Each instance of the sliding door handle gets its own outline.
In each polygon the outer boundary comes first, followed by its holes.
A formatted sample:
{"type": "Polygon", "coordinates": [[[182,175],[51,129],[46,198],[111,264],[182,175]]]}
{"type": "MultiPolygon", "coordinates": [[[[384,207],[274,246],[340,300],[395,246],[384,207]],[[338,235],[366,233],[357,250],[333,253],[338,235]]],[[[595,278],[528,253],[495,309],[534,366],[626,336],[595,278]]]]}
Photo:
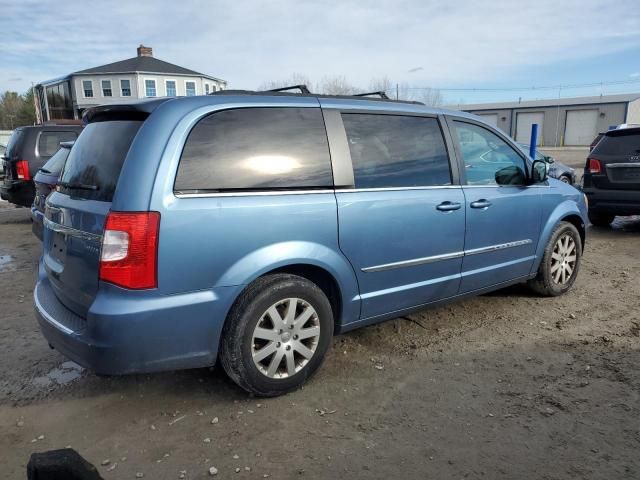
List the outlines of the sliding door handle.
{"type": "Polygon", "coordinates": [[[437,210],[445,212],[448,212],[460,209],[461,208],[461,204],[448,201],[446,201],[436,206],[437,210]]]}
{"type": "Polygon", "coordinates": [[[481,199],[470,203],[470,207],[476,209],[485,209],[491,206],[492,204],[491,202],[485,199],[481,199]]]}

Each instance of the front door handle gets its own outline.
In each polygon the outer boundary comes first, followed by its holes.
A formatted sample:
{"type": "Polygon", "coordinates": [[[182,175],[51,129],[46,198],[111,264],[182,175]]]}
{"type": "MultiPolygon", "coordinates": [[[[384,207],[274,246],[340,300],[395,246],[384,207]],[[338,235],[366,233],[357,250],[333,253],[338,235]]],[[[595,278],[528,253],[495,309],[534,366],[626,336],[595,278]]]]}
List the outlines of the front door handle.
{"type": "Polygon", "coordinates": [[[445,201],[435,207],[438,211],[448,212],[460,209],[462,204],[458,203],[454,203],[449,201],[445,201]]]}
{"type": "Polygon", "coordinates": [[[485,209],[491,206],[492,204],[491,202],[485,199],[481,199],[470,203],[470,207],[476,209],[485,209]]]}

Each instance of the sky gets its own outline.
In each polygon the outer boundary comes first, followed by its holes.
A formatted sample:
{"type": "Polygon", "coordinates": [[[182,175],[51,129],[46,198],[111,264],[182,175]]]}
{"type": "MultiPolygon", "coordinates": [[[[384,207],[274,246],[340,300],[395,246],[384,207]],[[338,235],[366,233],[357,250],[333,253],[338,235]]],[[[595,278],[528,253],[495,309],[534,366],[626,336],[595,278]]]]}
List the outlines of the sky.
{"type": "Polygon", "coordinates": [[[454,1],[406,0],[387,1],[315,0],[228,1],[210,0],[152,1],[0,0],[0,90],[24,91],[33,83],[134,56],[139,43],[152,47],[155,57],[229,81],[229,88],[257,88],[262,82],[284,79],[297,72],[317,81],[326,76],[345,76],[350,83],[366,89],[374,78],[387,77],[394,83],[408,83],[415,87],[439,88],[448,103],[459,103],[573,96],[640,91],[640,4],[638,0],[596,1],[589,0],[485,1],[462,0],[454,1]],[[615,82],[628,83],[578,88],[523,89],[534,87],[615,82]],[[454,89],[522,89],[502,91],[454,89]]]}

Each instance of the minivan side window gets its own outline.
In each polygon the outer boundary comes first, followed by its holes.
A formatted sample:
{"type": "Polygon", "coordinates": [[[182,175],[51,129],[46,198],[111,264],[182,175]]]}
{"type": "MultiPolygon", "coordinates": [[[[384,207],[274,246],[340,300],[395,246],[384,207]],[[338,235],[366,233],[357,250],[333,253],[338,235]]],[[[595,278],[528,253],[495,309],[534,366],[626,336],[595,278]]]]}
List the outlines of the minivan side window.
{"type": "Polygon", "coordinates": [[[467,184],[472,185],[522,185],[526,183],[526,165],[524,160],[510,145],[488,129],[469,123],[454,120],[455,129],[463,158],[467,184]]]}
{"type": "Polygon", "coordinates": [[[60,147],[60,142],[71,141],[76,139],[77,135],[75,132],[69,131],[43,131],[40,135],[38,141],[38,154],[42,157],[51,157],[60,147]]]}
{"type": "Polygon", "coordinates": [[[226,110],[214,113],[200,120],[189,134],[182,153],[175,182],[174,190],[179,192],[202,191],[210,192],[244,190],[290,189],[332,187],[333,182],[328,143],[321,110],[317,108],[294,108],[267,107],[226,110]]]}
{"type": "Polygon", "coordinates": [[[435,186],[451,185],[452,181],[448,155],[441,129],[436,118],[394,115],[343,113],[342,118],[347,136],[353,168],[355,188],[381,188],[435,186]]]}

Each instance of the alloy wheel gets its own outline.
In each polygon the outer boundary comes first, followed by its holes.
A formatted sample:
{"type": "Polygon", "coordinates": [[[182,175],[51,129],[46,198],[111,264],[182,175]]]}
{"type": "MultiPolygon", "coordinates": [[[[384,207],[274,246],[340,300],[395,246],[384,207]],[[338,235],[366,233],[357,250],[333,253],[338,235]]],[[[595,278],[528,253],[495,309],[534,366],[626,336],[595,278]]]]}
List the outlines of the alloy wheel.
{"type": "Polygon", "coordinates": [[[568,283],[571,279],[575,270],[577,258],[576,242],[570,234],[567,233],[559,237],[554,246],[551,258],[551,274],[553,281],[557,284],[564,285],[568,283]]]}
{"type": "Polygon", "coordinates": [[[288,378],[301,371],[314,355],[320,338],[320,323],[316,311],[311,304],[299,298],[288,298],[279,301],[270,306],[257,323],[252,336],[252,358],[255,365],[262,374],[273,379],[288,378]]]}

